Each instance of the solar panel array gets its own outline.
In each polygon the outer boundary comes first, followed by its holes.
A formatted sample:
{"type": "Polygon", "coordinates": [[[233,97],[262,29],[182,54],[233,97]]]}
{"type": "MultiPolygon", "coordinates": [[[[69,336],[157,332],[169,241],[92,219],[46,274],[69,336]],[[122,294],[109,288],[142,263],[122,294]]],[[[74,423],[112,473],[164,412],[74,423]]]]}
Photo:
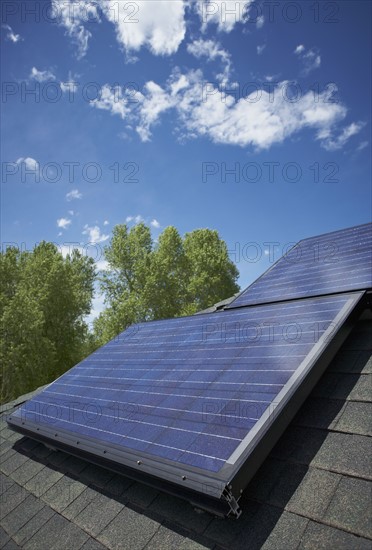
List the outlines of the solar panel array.
{"type": "Polygon", "coordinates": [[[372,286],[371,273],[372,223],[302,241],[245,291],[222,312],[138,324],[131,327],[70,370],[14,412],[7,420],[15,429],[43,440],[61,442],[63,448],[82,456],[102,457],[136,471],[178,484],[184,483],[194,491],[205,492],[205,481],[213,486],[212,497],[229,502],[230,512],[239,515],[230,497],[238,498],[246,483],[242,482],[241,471],[248,468],[251,477],[251,463],[258,467],[256,458],[250,463],[247,458],[267,435],[277,416],[302,385],[307,385],[309,372],[318,364],[363,296],[364,290],[372,286]],[[232,478],[240,480],[229,497],[223,497],[227,487],[230,492],[232,478]]]}
{"type": "Polygon", "coordinates": [[[15,415],[42,425],[97,439],[109,447],[110,443],[122,445],[138,454],[142,452],[217,473],[270,405],[351,297],[344,295],[312,299],[289,304],[271,305],[219,313],[140,324],[130,328],[117,338],[101,348],[61,377],[36,397],[27,402],[15,415]]]}
{"type": "Polygon", "coordinates": [[[362,289],[372,288],[372,224],[363,225],[303,240],[296,245],[264,274],[252,284],[231,303],[227,309],[238,307],[327,294],[362,289]]]}

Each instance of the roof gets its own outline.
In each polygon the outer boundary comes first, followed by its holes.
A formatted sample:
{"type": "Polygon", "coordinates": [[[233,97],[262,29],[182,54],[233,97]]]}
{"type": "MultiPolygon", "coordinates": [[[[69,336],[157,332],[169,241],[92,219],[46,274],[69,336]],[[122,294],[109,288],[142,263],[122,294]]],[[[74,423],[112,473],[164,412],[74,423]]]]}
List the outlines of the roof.
{"type": "Polygon", "coordinates": [[[204,548],[236,550],[241,548],[264,549],[371,549],[372,532],[369,515],[371,500],[371,409],[371,321],[359,321],[317,385],[245,491],[240,502],[243,513],[238,521],[218,519],[207,513],[195,511],[188,503],[59,451],[49,450],[44,446],[9,430],[4,418],[16,406],[14,402],[2,407],[1,422],[1,547],[9,550],[18,548],[35,549],[97,550],[106,548],[123,550],[160,549],[200,550],[204,548]]]}

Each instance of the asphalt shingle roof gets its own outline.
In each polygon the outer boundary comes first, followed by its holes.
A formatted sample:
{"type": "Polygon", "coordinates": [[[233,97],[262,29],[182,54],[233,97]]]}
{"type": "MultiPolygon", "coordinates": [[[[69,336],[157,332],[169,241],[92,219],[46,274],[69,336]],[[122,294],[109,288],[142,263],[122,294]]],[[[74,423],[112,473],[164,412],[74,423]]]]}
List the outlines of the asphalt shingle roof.
{"type": "Polygon", "coordinates": [[[4,419],[22,399],[1,408],[1,476],[0,547],[8,550],[20,548],[40,550],[98,550],[109,549],[148,550],[257,549],[272,550],[323,549],[370,550],[372,546],[371,511],[371,427],[372,321],[360,321],[331,364],[325,374],[247,488],[241,500],[242,516],[237,521],[215,518],[209,514],[196,511],[186,502],[88,463],[63,452],[50,450],[40,444],[11,431],[4,419]]]}

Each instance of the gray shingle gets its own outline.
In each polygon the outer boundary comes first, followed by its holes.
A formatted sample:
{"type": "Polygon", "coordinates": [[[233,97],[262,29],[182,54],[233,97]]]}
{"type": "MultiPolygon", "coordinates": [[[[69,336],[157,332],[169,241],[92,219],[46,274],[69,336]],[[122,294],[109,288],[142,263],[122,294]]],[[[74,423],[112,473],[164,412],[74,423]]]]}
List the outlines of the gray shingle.
{"type": "Polygon", "coordinates": [[[152,519],[133,510],[126,507],[116,517],[98,536],[97,539],[111,550],[142,550],[151,539],[159,528],[160,524],[152,519]]]}
{"type": "Polygon", "coordinates": [[[313,468],[310,468],[302,482],[289,500],[286,506],[287,510],[309,518],[322,520],[325,512],[332,499],[341,477],[337,474],[332,473],[313,468]]]}
{"type": "Polygon", "coordinates": [[[0,528],[0,548],[3,548],[8,541],[9,541],[10,537],[6,531],[1,527],[0,528]]]}
{"type": "Polygon", "coordinates": [[[91,538],[89,538],[87,542],[82,546],[81,550],[104,550],[108,548],[97,541],[91,538]]]}
{"type": "MultiPolygon", "coordinates": [[[[6,439],[2,437],[0,439],[0,458],[11,449],[13,444],[6,439]]],[[[1,460],[1,458],[0,459],[0,463],[2,463],[1,460]]]]}
{"type": "Polygon", "coordinates": [[[166,519],[182,527],[190,528],[191,525],[193,533],[202,533],[211,521],[212,517],[209,513],[197,513],[189,503],[178,498],[163,493],[159,493],[156,499],[152,503],[149,509],[158,516],[166,519]]]}
{"type": "Polygon", "coordinates": [[[79,479],[87,484],[95,485],[95,487],[102,488],[114,477],[114,473],[106,469],[96,466],[92,464],[88,464],[79,475],[79,479]]]}
{"type": "Polygon", "coordinates": [[[40,471],[25,484],[26,489],[32,493],[39,497],[47,491],[58,481],[63,477],[63,473],[57,471],[47,467],[45,467],[40,471]]]}
{"type": "Polygon", "coordinates": [[[324,517],[326,522],[336,527],[350,531],[361,536],[372,538],[371,506],[372,502],[372,483],[368,481],[347,477],[342,477],[337,489],[324,517]]]}
{"type": "Polygon", "coordinates": [[[370,350],[346,350],[343,346],[341,350],[337,355],[328,368],[329,372],[361,373],[372,373],[372,363],[370,355],[370,350]]]}
{"type": "Polygon", "coordinates": [[[352,434],[346,434],[335,432],[329,432],[323,443],[313,459],[311,464],[316,467],[363,478],[367,478],[372,476],[370,457],[372,453],[372,441],[369,437],[352,434]]]}
{"type": "Polygon", "coordinates": [[[1,464],[1,470],[4,474],[8,476],[13,472],[20,467],[26,462],[30,459],[28,457],[24,455],[19,453],[14,453],[16,454],[11,454],[11,456],[1,464]]]}
{"type": "Polygon", "coordinates": [[[91,502],[97,497],[97,492],[94,488],[86,487],[79,495],[76,499],[71,502],[61,513],[65,518],[72,520],[80,514],[86,507],[91,502]]]}
{"type": "Polygon", "coordinates": [[[41,497],[46,503],[58,512],[62,512],[70,504],[82,493],[86,486],[78,481],[72,479],[66,476],[64,476],[45,493],[41,497]]]}
{"type": "Polygon", "coordinates": [[[72,523],[58,514],[54,514],[40,530],[36,532],[34,536],[26,542],[24,546],[25,550],[55,550],[59,549],[68,550],[79,550],[88,539],[88,535],[72,523]]]}
{"type": "Polygon", "coordinates": [[[142,508],[147,508],[154,500],[159,493],[151,487],[136,482],[131,485],[125,490],[122,496],[123,500],[127,502],[129,501],[138,505],[142,508]]]}
{"type": "Polygon", "coordinates": [[[196,541],[189,538],[185,538],[183,542],[181,543],[179,547],[174,547],[174,550],[203,550],[213,548],[208,543],[204,544],[205,543],[200,543],[196,541]]]}
{"type": "Polygon", "coordinates": [[[124,507],[124,506],[115,500],[99,493],[95,499],[90,502],[73,520],[75,523],[94,537],[100,533],[118,514],[124,507]]]}
{"type": "Polygon", "coordinates": [[[13,449],[13,445],[12,443],[8,441],[7,450],[1,455],[0,460],[0,469],[2,472],[2,465],[6,463],[10,458],[15,457],[17,453],[15,449],[13,449]]]}
{"type": "Polygon", "coordinates": [[[2,525],[9,535],[13,536],[30,520],[43,508],[43,503],[32,495],[30,495],[25,499],[12,511],[8,515],[2,519],[2,525]]]}
{"type": "Polygon", "coordinates": [[[285,547],[285,550],[297,550],[299,544],[306,528],[309,522],[309,520],[298,515],[284,511],[279,518],[273,529],[266,539],[262,546],[262,550],[277,550],[285,547]]]}
{"type": "Polygon", "coordinates": [[[18,532],[14,534],[13,539],[22,547],[32,536],[40,530],[43,526],[55,513],[50,507],[44,506],[41,510],[26,523],[18,532]]]}
{"type": "Polygon", "coordinates": [[[293,421],[294,425],[299,425],[309,427],[327,429],[333,429],[341,416],[346,405],[346,404],[343,400],[325,399],[309,397],[293,421]]]}
{"type": "Polygon", "coordinates": [[[335,425],[334,429],[349,433],[365,435],[372,435],[372,403],[352,402],[348,402],[342,414],[335,425]]]}
{"type": "Polygon", "coordinates": [[[300,550],[371,550],[371,541],[353,535],[341,530],[335,529],[331,527],[310,521],[302,539],[299,549],[300,550]]]}
{"type": "Polygon", "coordinates": [[[9,480],[9,481],[5,486],[6,489],[3,493],[1,499],[0,517],[1,519],[14,510],[22,501],[26,499],[29,494],[23,487],[9,480]]]}
{"type": "Polygon", "coordinates": [[[186,538],[182,535],[181,535],[175,531],[168,528],[162,525],[148,543],[145,548],[147,550],[172,550],[179,549],[183,543],[186,538]]]}
{"type": "Polygon", "coordinates": [[[259,520],[263,505],[255,502],[245,502],[244,511],[242,517],[245,521],[234,521],[230,522],[220,518],[216,518],[212,520],[203,534],[206,537],[223,548],[235,548],[237,539],[244,540],[244,532],[254,529],[259,525],[259,520]]]}
{"type": "Polygon", "coordinates": [[[7,543],[4,545],[3,550],[19,550],[20,548],[15,542],[14,540],[10,539],[9,539],[7,543]]]}
{"type": "Polygon", "coordinates": [[[44,464],[30,459],[28,460],[13,472],[11,473],[11,477],[18,483],[23,486],[33,477],[42,470],[45,466],[44,464]]]}
{"type": "Polygon", "coordinates": [[[371,401],[371,375],[361,374],[327,373],[322,379],[321,384],[320,382],[314,390],[313,396],[317,397],[339,399],[344,400],[371,401]]]}

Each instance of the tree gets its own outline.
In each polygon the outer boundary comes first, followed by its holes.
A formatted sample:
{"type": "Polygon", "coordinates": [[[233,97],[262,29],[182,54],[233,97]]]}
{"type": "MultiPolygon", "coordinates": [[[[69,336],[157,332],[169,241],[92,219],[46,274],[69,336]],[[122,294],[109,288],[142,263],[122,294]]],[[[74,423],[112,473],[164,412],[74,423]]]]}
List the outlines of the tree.
{"type": "Polygon", "coordinates": [[[125,225],[115,226],[110,244],[105,249],[105,256],[109,267],[101,279],[101,289],[104,294],[107,308],[94,322],[94,333],[100,345],[113,338],[131,324],[143,321],[160,319],[192,314],[236,293],[239,289],[237,283],[238,271],[235,265],[229,260],[226,244],[220,238],[217,232],[207,229],[199,229],[185,235],[183,240],[175,227],[167,227],[159,237],[158,243],[152,243],[150,229],[142,223],[130,229],[125,225]]]}
{"type": "Polygon", "coordinates": [[[12,247],[0,255],[0,281],[2,290],[0,296],[1,334],[1,345],[0,356],[2,363],[1,388],[1,400],[6,401],[53,380],[82,359],[86,350],[88,331],[84,318],[90,311],[95,273],[93,261],[76,251],[64,259],[54,244],[42,242],[31,252],[20,252],[12,247]]]}

